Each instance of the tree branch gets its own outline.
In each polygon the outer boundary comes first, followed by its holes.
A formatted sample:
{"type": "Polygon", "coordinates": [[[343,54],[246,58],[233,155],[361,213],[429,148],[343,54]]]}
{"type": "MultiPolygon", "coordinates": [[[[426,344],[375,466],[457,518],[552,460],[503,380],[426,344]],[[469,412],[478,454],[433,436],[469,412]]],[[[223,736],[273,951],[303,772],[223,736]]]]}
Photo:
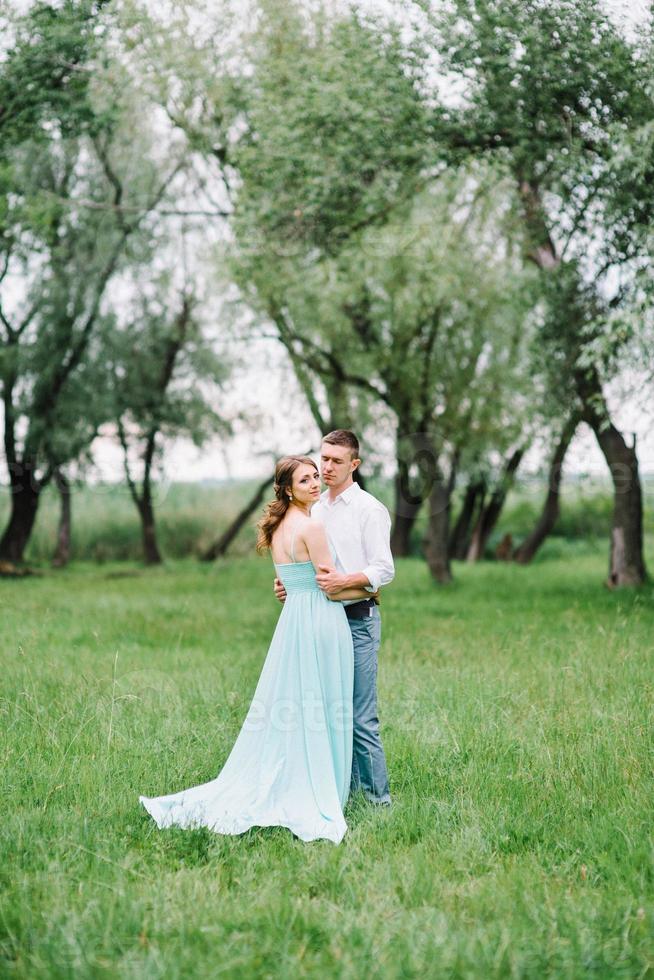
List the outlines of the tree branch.
{"type": "Polygon", "coordinates": [[[117,426],[119,435],[119,439],[124,453],[124,467],[126,478],[131,495],[135,504],[139,507],[140,503],[140,497],[135,483],[130,472],[128,458],[128,445],[125,432],[123,425],[122,418],[119,416],[117,420],[117,426]]]}
{"type": "Polygon", "coordinates": [[[146,206],[119,204],[93,201],[85,198],[72,198],[59,195],[51,191],[46,191],[47,196],[71,207],[82,207],[91,210],[124,214],[154,213],[165,216],[202,217],[222,217],[227,218],[231,216],[231,211],[195,209],[185,210],[170,208],[153,209],[146,206]]]}
{"type": "Polygon", "coordinates": [[[540,269],[550,270],[558,266],[560,261],[546,221],[538,185],[532,180],[522,178],[518,180],[518,186],[519,194],[523,204],[527,229],[531,239],[528,256],[540,269]]]}
{"type": "Polygon", "coordinates": [[[362,376],[348,373],[341,362],[332,351],[326,350],[310,339],[298,333],[295,329],[290,327],[287,318],[279,309],[273,319],[279,330],[281,322],[286,339],[282,341],[286,347],[288,343],[299,343],[304,347],[303,356],[306,362],[321,377],[325,375],[335,376],[342,382],[352,384],[365,390],[381,399],[386,400],[385,392],[377,388],[369,379],[362,376]],[[313,357],[306,349],[313,351],[313,357]]]}

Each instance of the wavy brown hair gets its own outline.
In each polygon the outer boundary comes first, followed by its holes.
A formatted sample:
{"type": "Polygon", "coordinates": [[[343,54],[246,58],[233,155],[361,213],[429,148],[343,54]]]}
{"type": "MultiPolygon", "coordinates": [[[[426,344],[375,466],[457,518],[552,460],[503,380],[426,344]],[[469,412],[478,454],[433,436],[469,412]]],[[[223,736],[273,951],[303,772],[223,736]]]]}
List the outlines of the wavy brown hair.
{"type": "Polygon", "coordinates": [[[318,469],[314,461],[306,456],[285,456],[280,459],[276,465],[273,489],[275,493],[275,499],[267,504],[262,517],[257,524],[258,534],[256,549],[261,554],[270,548],[273,534],[285,516],[290,505],[289,493],[292,489],[293,474],[299,465],[306,464],[318,469]]]}

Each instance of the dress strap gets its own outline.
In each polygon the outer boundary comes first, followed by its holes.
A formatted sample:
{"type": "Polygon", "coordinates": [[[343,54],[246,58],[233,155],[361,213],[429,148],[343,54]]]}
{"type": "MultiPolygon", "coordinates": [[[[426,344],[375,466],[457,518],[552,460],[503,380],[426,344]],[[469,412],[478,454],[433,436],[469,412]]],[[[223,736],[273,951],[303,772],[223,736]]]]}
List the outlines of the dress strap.
{"type": "Polygon", "coordinates": [[[295,540],[297,532],[297,525],[294,530],[291,538],[290,553],[291,560],[294,564],[296,561],[294,548],[295,544],[295,540]]]}

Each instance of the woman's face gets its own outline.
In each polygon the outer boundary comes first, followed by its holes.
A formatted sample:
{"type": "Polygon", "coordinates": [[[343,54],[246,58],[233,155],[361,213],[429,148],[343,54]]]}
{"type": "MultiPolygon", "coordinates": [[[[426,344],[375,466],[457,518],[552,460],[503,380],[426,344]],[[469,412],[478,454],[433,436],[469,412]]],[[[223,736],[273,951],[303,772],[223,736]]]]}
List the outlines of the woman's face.
{"type": "Polygon", "coordinates": [[[310,507],[320,496],[321,486],[319,473],[317,467],[307,464],[299,464],[293,473],[292,482],[292,491],[295,502],[301,505],[310,507]]]}

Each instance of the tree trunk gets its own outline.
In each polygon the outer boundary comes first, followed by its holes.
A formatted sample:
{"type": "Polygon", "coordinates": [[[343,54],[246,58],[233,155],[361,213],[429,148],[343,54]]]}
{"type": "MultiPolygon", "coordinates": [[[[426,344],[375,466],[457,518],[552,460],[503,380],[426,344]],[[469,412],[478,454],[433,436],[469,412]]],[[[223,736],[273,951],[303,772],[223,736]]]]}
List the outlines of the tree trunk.
{"type": "Polygon", "coordinates": [[[477,479],[468,482],[459,514],[455,525],[450,536],[449,545],[449,551],[451,559],[464,560],[470,544],[471,526],[477,507],[483,508],[485,492],[485,481],[477,479]]]}
{"type": "Polygon", "coordinates": [[[428,500],[429,511],[427,532],[424,541],[425,555],[431,574],[436,581],[442,584],[452,581],[448,545],[451,490],[444,481],[440,480],[435,482],[429,495],[428,500]]]}
{"type": "Polygon", "coordinates": [[[71,489],[70,482],[61,469],[57,468],[54,474],[54,479],[60,496],[60,516],[58,526],[56,550],[52,560],[52,567],[62,567],[67,564],[70,558],[71,538],[71,489]]]}
{"type": "Polygon", "coordinates": [[[419,513],[432,488],[441,478],[438,468],[436,452],[425,435],[426,422],[415,432],[407,437],[398,433],[396,439],[396,474],[394,480],[394,520],[391,538],[391,549],[394,556],[401,557],[409,554],[411,533],[419,513]],[[418,475],[416,480],[412,482],[411,471],[413,467],[417,470],[418,475]]]}
{"type": "Polygon", "coordinates": [[[445,584],[452,580],[449,552],[449,534],[451,499],[456,477],[457,456],[453,459],[448,480],[443,479],[435,452],[432,448],[432,461],[434,476],[427,502],[429,510],[427,530],[424,541],[425,555],[432,576],[438,583],[445,584]]]}
{"type": "Polygon", "coordinates": [[[409,515],[398,513],[396,510],[390,541],[391,550],[394,557],[405,557],[409,555],[411,550],[410,545],[411,534],[416,520],[417,514],[409,515]]]}
{"type": "Polygon", "coordinates": [[[154,510],[153,508],[149,484],[143,491],[138,507],[142,525],[142,535],[144,559],[146,565],[162,564],[162,560],[157,543],[154,510]]]}
{"type": "Polygon", "coordinates": [[[642,508],[642,493],[639,475],[635,433],[633,439],[633,444],[630,448],[621,434],[612,423],[607,427],[594,432],[610,470],[614,488],[614,504],[607,585],[611,588],[643,584],[647,576],[643,553],[642,508]]]}
{"type": "MultiPolygon", "coordinates": [[[[628,447],[622,435],[611,422],[605,402],[600,379],[595,370],[577,371],[575,377],[576,391],[583,407],[582,418],[592,428],[611,473],[614,487],[614,511],[610,546],[608,587],[630,586],[642,584],[647,576],[643,553],[642,520],[642,494],[635,445],[628,447]]],[[[550,235],[537,182],[528,180],[518,174],[518,188],[523,203],[525,219],[532,245],[527,254],[538,267],[545,271],[556,269],[561,261],[550,235]]]]}
{"type": "Polygon", "coordinates": [[[259,485],[254,495],[219,538],[199,557],[201,561],[211,561],[223,556],[232,542],[250,517],[260,505],[267,489],[273,481],[274,476],[269,476],[259,485]]]}
{"type": "Polygon", "coordinates": [[[10,478],[11,507],[9,520],[0,541],[0,559],[13,563],[22,562],[25,548],[32,532],[39,505],[41,486],[32,469],[26,465],[16,464],[11,467],[10,478]]]}
{"type": "Polygon", "coordinates": [[[391,538],[391,551],[395,557],[406,557],[410,552],[410,539],[413,528],[424,499],[423,493],[414,493],[410,486],[410,480],[409,467],[405,459],[397,458],[397,470],[394,480],[394,520],[391,538]]]}
{"type": "Polygon", "coordinates": [[[647,575],[643,554],[642,495],[636,451],[636,438],[634,434],[632,447],[627,445],[621,433],[612,425],[596,436],[609,466],[614,484],[615,496],[609,563],[608,585],[612,588],[617,587],[639,585],[645,581],[647,575]]]}
{"type": "Polygon", "coordinates": [[[505,502],[507,494],[514,480],[516,472],[525,452],[525,447],[519,447],[511,456],[506,463],[502,477],[498,485],[493,491],[488,502],[481,510],[474,528],[467,556],[467,561],[477,561],[483,557],[488,540],[497,523],[505,502]]]}
{"type": "Polygon", "coordinates": [[[543,542],[553,529],[560,513],[560,488],[563,464],[566,454],[579,422],[579,416],[575,413],[566,423],[561,433],[560,438],[552,457],[548,474],[548,487],[542,511],[534,528],[519,546],[514,550],[513,559],[520,564],[529,564],[543,542]]]}
{"type": "Polygon", "coordinates": [[[639,585],[645,581],[647,574],[643,555],[642,494],[636,450],[636,437],[634,433],[632,447],[628,446],[623,436],[611,421],[603,395],[600,380],[593,369],[578,374],[577,385],[583,405],[581,417],[592,429],[611,473],[614,491],[614,501],[607,585],[612,588],[639,585]]]}

